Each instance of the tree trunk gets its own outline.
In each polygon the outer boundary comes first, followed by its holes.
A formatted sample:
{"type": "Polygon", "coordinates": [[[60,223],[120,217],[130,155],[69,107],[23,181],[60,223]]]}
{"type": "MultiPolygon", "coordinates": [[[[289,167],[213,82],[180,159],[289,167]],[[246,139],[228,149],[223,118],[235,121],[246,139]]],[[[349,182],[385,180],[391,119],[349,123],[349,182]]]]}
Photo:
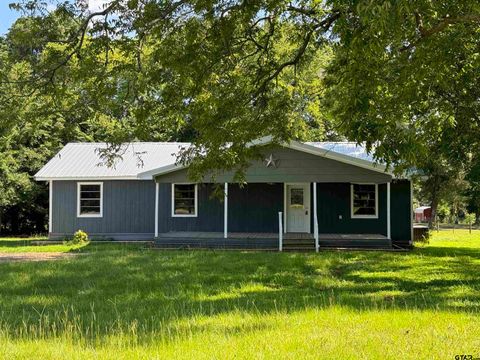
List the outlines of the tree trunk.
{"type": "Polygon", "coordinates": [[[438,200],[437,196],[438,192],[437,191],[433,191],[432,193],[431,206],[431,215],[428,223],[428,227],[431,229],[433,229],[434,221],[437,217],[437,212],[438,200]]]}

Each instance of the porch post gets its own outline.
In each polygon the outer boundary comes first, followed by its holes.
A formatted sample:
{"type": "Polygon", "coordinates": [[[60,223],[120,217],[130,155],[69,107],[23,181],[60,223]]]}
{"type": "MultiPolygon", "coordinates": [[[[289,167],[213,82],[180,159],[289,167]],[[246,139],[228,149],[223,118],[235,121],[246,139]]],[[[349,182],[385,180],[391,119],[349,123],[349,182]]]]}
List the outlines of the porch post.
{"type": "Polygon", "coordinates": [[[319,250],[319,244],[318,227],[317,208],[317,184],[315,181],[313,184],[313,195],[314,199],[313,204],[314,218],[313,216],[314,222],[314,231],[315,247],[317,253],[319,250]]]}
{"type": "Polygon", "coordinates": [[[414,234],[413,225],[413,218],[414,214],[413,205],[413,188],[412,181],[410,178],[409,182],[410,186],[410,231],[411,229],[410,234],[411,237],[409,243],[411,246],[413,243],[414,234]]]}
{"type": "Polygon", "coordinates": [[[390,187],[391,183],[389,182],[387,182],[387,238],[390,239],[391,239],[391,209],[390,187]]]}
{"type": "Polygon", "coordinates": [[[53,201],[52,203],[53,197],[53,182],[51,179],[49,182],[49,205],[48,224],[48,230],[49,236],[52,232],[53,224],[52,217],[53,201]]]}
{"type": "Polygon", "coordinates": [[[225,239],[228,238],[228,184],[229,183],[225,182],[224,187],[224,237],[225,239]]]}
{"type": "Polygon", "coordinates": [[[157,181],[155,184],[155,225],[155,238],[159,237],[158,236],[158,221],[159,203],[159,184],[157,181]]]}

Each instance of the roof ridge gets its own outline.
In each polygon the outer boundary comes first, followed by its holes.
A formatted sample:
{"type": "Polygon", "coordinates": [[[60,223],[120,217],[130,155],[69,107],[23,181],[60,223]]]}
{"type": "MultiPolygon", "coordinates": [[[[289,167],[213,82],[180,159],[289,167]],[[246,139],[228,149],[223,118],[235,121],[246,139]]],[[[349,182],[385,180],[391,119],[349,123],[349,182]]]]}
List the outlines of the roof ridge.
{"type": "MultiPolygon", "coordinates": [[[[169,145],[188,144],[192,144],[189,142],[145,142],[136,141],[132,142],[126,142],[121,144],[133,144],[131,145],[140,144],[146,144],[165,145],[169,145]]],[[[107,144],[107,142],[69,142],[65,145],[103,145],[107,144]]]]}
{"type": "Polygon", "coordinates": [[[357,142],[351,141],[314,141],[310,142],[305,142],[308,143],[314,143],[319,144],[323,143],[324,144],[328,143],[333,144],[358,144],[357,142]]]}

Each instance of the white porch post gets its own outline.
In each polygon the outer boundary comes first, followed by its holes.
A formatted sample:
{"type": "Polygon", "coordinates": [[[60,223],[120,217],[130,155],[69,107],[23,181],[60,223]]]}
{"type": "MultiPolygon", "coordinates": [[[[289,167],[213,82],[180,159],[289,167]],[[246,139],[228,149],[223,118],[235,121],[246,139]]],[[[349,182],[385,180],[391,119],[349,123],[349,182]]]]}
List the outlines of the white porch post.
{"type": "Polygon", "coordinates": [[[228,184],[229,183],[225,182],[224,187],[224,237],[225,239],[228,238],[228,184]]]}
{"type": "Polygon", "coordinates": [[[287,233],[287,192],[288,190],[287,185],[288,184],[284,183],[284,197],[283,216],[283,229],[284,233],[287,233]]]}
{"type": "Polygon", "coordinates": [[[283,250],[283,234],[282,217],[282,212],[280,212],[278,213],[279,223],[279,251],[282,252],[283,250]]]}
{"type": "Polygon", "coordinates": [[[317,184],[315,181],[313,184],[313,195],[314,199],[313,203],[314,219],[314,229],[315,247],[317,253],[319,250],[319,244],[318,227],[317,208],[317,184]]]}
{"type": "Polygon", "coordinates": [[[53,208],[53,182],[51,179],[49,182],[49,206],[48,225],[48,230],[49,236],[52,232],[53,226],[52,212],[53,208]]]}
{"type": "Polygon", "coordinates": [[[413,188],[412,181],[411,179],[409,180],[410,186],[410,223],[411,237],[409,243],[411,246],[413,243],[414,236],[413,223],[414,212],[413,205],[413,188]]]}
{"type": "Polygon", "coordinates": [[[159,203],[159,184],[157,181],[155,184],[155,238],[159,237],[158,236],[158,221],[159,203]]]}
{"type": "Polygon", "coordinates": [[[391,204],[390,191],[390,187],[391,183],[389,182],[387,182],[387,238],[391,240],[391,204]]]}

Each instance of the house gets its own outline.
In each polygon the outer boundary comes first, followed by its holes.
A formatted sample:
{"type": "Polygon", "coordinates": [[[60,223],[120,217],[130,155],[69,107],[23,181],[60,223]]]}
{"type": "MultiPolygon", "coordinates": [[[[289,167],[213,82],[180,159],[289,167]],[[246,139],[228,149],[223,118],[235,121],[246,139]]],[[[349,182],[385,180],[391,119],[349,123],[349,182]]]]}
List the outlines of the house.
{"type": "Polygon", "coordinates": [[[215,247],[281,249],[289,247],[307,248],[328,246],[347,247],[375,247],[410,246],[412,239],[412,213],[411,184],[409,180],[397,178],[381,164],[376,164],[364,148],[353,143],[304,143],[293,141],[288,144],[274,146],[266,137],[253,144],[260,147],[263,160],[253,160],[246,172],[247,185],[241,186],[233,182],[233,172],[226,172],[216,177],[216,183],[191,183],[187,175],[187,168],[176,163],[176,156],[182,148],[189,147],[188,143],[129,143],[124,146],[121,159],[113,167],[103,166],[98,150],[107,147],[101,143],[69,143],[35,175],[36,181],[49,181],[49,239],[62,239],[70,236],[78,229],[84,230],[93,238],[120,240],[153,240],[160,247],[215,247]],[[216,186],[223,188],[223,198],[211,196],[216,186]]]}
{"type": "Polygon", "coordinates": [[[418,222],[426,222],[430,221],[432,214],[431,207],[429,206],[420,206],[414,210],[415,217],[415,221],[418,222]]]}

